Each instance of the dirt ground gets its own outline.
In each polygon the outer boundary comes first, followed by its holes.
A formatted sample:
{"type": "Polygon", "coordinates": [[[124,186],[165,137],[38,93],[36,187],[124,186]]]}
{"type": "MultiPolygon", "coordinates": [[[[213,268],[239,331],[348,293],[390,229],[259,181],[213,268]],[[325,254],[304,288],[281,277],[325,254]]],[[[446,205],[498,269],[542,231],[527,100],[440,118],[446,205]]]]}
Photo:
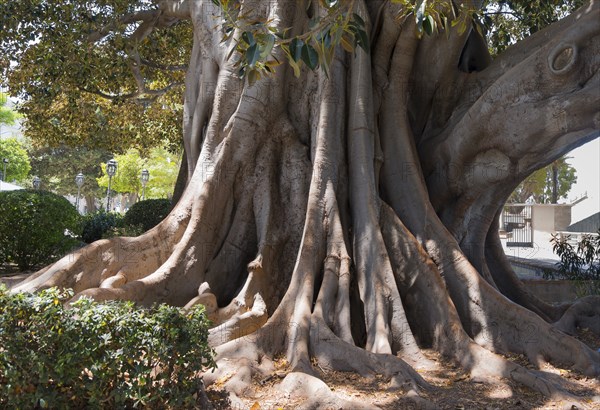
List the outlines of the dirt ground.
{"type": "MultiPolygon", "coordinates": [[[[555,368],[547,364],[540,370],[575,395],[581,397],[586,407],[571,407],[562,402],[550,399],[515,382],[499,379],[496,384],[485,384],[472,381],[461,369],[444,360],[436,352],[425,352],[428,358],[438,363],[440,369],[418,372],[435,388],[430,392],[420,392],[421,397],[433,404],[433,408],[456,410],[482,410],[549,409],[556,410],[565,408],[575,410],[600,408],[600,380],[583,376],[575,372],[555,368]]],[[[343,400],[356,400],[386,410],[416,410],[423,407],[389,386],[389,381],[380,376],[370,380],[353,373],[333,372],[320,371],[320,378],[343,400]]],[[[276,387],[286,374],[286,366],[284,361],[280,361],[280,370],[272,377],[267,380],[254,380],[253,391],[241,398],[243,403],[232,404],[218,382],[207,389],[207,394],[217,409],[254,410],[268,409],[273,410],[279,409],[290,410],[302,407],[303,400],[286,394],[276,387]]],[[[578,337],[592,348],[596,350],[600,348],[600,338],[586,330],[581,330],[578,337]]],[[[534,370],[525,357],[513,354],[509,359],[534,370]]],[[[341,409],[346,407],[325,407],[331,409],[341,409]]]]}

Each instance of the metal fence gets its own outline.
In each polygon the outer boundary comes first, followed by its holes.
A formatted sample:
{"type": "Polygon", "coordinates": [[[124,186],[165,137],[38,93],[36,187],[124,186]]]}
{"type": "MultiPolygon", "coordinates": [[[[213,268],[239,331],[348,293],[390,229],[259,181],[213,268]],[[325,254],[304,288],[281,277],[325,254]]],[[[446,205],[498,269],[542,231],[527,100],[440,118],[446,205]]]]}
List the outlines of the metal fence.
{"type": "Polygon", "coordinates": [[[503,229],[507,234],[507,247],[533,247],[532,209],[532,206],[520,204],[518,205],[505,205],[503,213],[503,229]]]}

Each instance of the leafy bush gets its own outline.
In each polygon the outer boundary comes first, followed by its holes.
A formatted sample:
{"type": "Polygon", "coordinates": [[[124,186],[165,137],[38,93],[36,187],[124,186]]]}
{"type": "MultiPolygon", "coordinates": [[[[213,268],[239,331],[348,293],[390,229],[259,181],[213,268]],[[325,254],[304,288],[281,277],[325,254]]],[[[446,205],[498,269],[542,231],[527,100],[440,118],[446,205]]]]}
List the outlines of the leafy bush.
{"type": "Polygon", "coordinates": [[[125,215],[123,221],[123,226],[141,226],[144,232],[152,228],[162,221],[167,216],[171,210],[171,201],[167,199],[151,199],[149,200],[141,201],[133,205],[125,215]]]}
{"type": "Polygon", "coordinates": [[[0,263],[13,262],[22,270],[48,263],[62,256],[79,243],[75,238],[80,232],[80,216],[76,209],[65,198],[46,191],[22,190],[0,192],[0,257],[0,263]]]}
{"type": "Polygon", "coordinates": [[[551,243],[553,244],[553,250],[561,259],[558,265],[559,273],[551,276],[580,282],[578,293],[582,295],[589,294],[600,294],[600,231],[595,235],[582,235],[581,240],[574,246],[570,240],[570,235],[558,236],[560,235],[552,235],[551,243]]]}
{"type": "Polygon", "coordinates": [[[82,240],[87,243],[91,243],[104,237],[112,229],[121,225],[123,217],[118,213],[107,212],[101,209],[100,211],[86,215],[84,218],[82,233],[82,240]]]}
{"type": "Polygon", "coordinates": [[[188,311],[162,304],[149,309],[136,307],[132,302],[117,301],[98,303],[83,297],[66,308],[64,304],[74,293],[53,288],[34,294],[9,294],[5,287],[0,286],[0,408],[127,408],[144,406],[151,408],[192,408],[202,387],[200,371],[215,367],[212,350],[208,345],[208,323],[202,305],[188,311]]]}

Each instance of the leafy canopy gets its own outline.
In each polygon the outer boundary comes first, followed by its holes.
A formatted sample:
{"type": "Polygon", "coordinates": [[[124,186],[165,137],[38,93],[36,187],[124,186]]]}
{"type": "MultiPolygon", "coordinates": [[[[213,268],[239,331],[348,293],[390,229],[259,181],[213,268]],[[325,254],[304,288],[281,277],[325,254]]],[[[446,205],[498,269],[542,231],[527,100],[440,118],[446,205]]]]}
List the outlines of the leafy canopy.
{"type": "Polygon", "coordinates": [[[139,28],[156,17],[158,5],[146,0],[69,0],[58,2],[29,0],[25,1],[0,1],[1,28],[0,33],[0,68],[12,94],[21,98],[20,111],[26,116],[23,132],[38,143],[56,146],[63,143],[75,146],[83,142],[88,146],[120,151],[130,146],[154,146],[156,141],[177,140],[181,133],[182,87],[192,39],[190,22],[184,21],[163,21],[149,34],[139,28]]]}
{"type": "MultiPolygon", "coordinates": [[[[160,8],[162,2],[146,0],[68,0],[57,2],[38,0],[2,1],[0,5],[0,71],[12,94],[18,96],[22,102],[19,110],[26,115],[25,133],[39,144],[98,147],[120,154],[132,146],[143,149],[161,144],[165,139],[177,147],[181,133],[183,85],[193,39],[191,22],[162,14],[160,8]]],[[[369,28],[355,6],[357,0],[311,0],[304,3],[312,17],[307,27],[279,30],[270,20],[257,17],[250,11],[242,13],[239,0],[211,0],[221,11],[214,25],[223,29],[223,41],[242,76],[252,83],[263,76],[272,74],[278,65],[287,62],[298,77],[303,66],[311,70],[320,69],[327,73],[337,46],[353,53],[357,48],[370,52],[369,28]]],[[[581,5],[584,0],[515,0],[485,1],[481,11],[451,0],[391,0],[402,6],[397,19],[414,19],[418,34],[446,33],[455,26],[460,33],[473,27],[482,32],[488,31],[492,53],[500,52],[510,44],[554,21],[581,5]]]]}

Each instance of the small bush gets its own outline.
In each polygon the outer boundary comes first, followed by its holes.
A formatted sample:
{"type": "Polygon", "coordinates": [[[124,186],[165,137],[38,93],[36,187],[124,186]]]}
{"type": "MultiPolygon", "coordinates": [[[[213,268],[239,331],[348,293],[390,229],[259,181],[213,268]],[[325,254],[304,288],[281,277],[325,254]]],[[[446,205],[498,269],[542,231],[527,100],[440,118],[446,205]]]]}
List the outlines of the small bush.
{"type": "Polygon", "coordinates": [[[163,220],[168,215],[172,208],[170,199],[151,199],[135,203],[125,215],[123,221],[123,226],[141,226],[144,232],[151,229],[163,220]]]}
{"type": "Polygon", "coordinates": [[[62,305],[72,297],[73,293],[52,288],[36,294],[9,294],[3,284],[0,288],[0,408],[126,408],[137,407],[160,408],[192,408],[202,387],[201,371],[215,367],[212,350],[208,345],[208,323],[201,304],[187,312],[179,308],[159,304],[149,309],[136,307],[132,302],[117,301],[98,303],[83,297],[66,308],[62,305]]]}
{"type": "Polygon", "coordinates": [[[100,211],[86,215],[84,218],[82,233],[82,240],[87,243],[91,243],[105,237],[108,232],[121,225],[123,217],[118,213],[107,212],[101,209],[100,211]]]}
{"type": "Polygon", "coordinates": [[[80,232],[80,216],[76,209],[65,198],[46,191],[22,190],[0,192],[0,263],[16,263],[21,270],[25,270],[51,262],[69,251],[79,243],[75,238],[80,232]]]}
{"type": "Polygon", "coordinates": [[[600,295],[600,232],[594,235],[582,235],[581,239],[575,246],[570,243],[570,235],[558,236],[560,235],[552,235],[551,243],[553,244],[553,251],[561,258],[558,264],[559,272],[547,275],[552,278],[560,278],[569,280],[573,280],[577,282],[577,292],[579,296],[585,296],[589,294],[593,294],[600,295]]]}

